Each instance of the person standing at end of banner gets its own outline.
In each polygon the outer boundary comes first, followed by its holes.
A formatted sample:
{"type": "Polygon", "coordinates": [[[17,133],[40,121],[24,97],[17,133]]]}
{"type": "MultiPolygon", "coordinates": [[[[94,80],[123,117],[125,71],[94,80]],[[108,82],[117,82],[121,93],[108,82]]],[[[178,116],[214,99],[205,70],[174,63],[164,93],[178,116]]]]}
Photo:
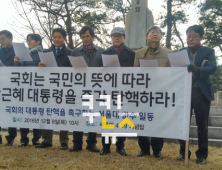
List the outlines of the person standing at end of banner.
{"type": "MultiPolygon", "coordinates": [[[[83,26],[79,32],[79,35],[82,41],[83,45],[82,45],[78,48],[74,49],[72,52],[72,56],[75,57],[79,56],[83,56],[89,68],[90,67],[100,67],[102,62],[101,55],[101,53],[105,50],[100,47],[96,46],[93,42],[95,38],[95,34],[93,29],[89,26],[83,26]]],[[[77,152],[81,150],[82,150],[83,138],[83,132],[77,131],[73,131],[73,147],[70,148],[70,152],[77,152]]],[[[96,142],[96,137],[97,133],[91,132],[89,132],[88,135],[86,142],[87,142],[87,146],[86,149],[92,152],[99,152],[99,150],[96,145],[97,141],[96,142]]]]}
{"type": "MultiPolygon", "coordinates": [[[[28,34],[26,40],[26,41],[28,45],[30,56],[32,57],[33,61],[24,61],[20,62],[19,60],[19,56],[15,56],[14,61],[15,66],[38,66],[38,64],[40,61],[38,53],[38,51],[43,51],[42,46],[42,39],[40,35],[38,34],[28,34]]],[[[27,146],[28,142],[29,144],[29,139],[27,135],[28,135],[29,131],[29,128],[20,128],[21,138],[19,147],[22,147],[27,146]]],[[[39,140],[41,137],[41,130],[39,129],[33,129],[33,137],[32,142],[34,146],[39,145],[39,140]]]]}
{"type": "MultiPolygon", "coordinates": [[[[12,45],[13,37],[12,33],[6,30],[2,30],[1,32],[0,30],[0,42],[1,46],[0,51],[0,59],[5,66],[14,66],[14,61],[15,53],[12,45]]],[[[8,131],[9,135],[6,136],[6,138],[8,146],[14,146],[14,140],[17,135],[17,129],[15,128],[10,128],[9,126],[8,131]]]]}
{"type": "Polygon", "coordinates": [[[0,144],[2,144],[2,140],[1,131],[1,126],[0,128],[0,144]]]}
{"type": "MultiPolygon", "coordinates": [[[[46,52],[51,52],[51,50],[54,54],[58,67],[71,67],[71,64],[68,57],[69,56],[71,55],[71,50],[67,48],[65,44],[66,40],[67,34],[65,30],[61,28],[57,28],[52,31],[52,39],[53,43],[51,47],[47,50],[43,51],[46,52]]],[[[50,147],[52,146],[53,130],[44,130],[46,129],[42,130],[42,135],[43,141],[39,144],[41,145],[36,145],[36,148],[43,148],[50,147]]],[[[60,140],[60,144],[61,144],[60,148],[61,150],[65,150],[68,149],[68,142],[69,138],[68,137],[69,131],[60,131],[60,136],[59,134],[60,140]]],[[[41,62],[37,64],[40,67],[45,67],[45,64],[41,62]]]]}
{"type": "MultiPolygon", "coordinates": [[[[136,55],[134,63],[135,68],[140,66],[140,60],[157,60],[158,64],[158,67],[170,67],[170,65],[167,54],[172,52],[172,50],[166,48],[160,45],[160,42],[162,38],[162,30],[157,26],[151,26],[147,31],[146,38],[148,42],[147,46],[143,47],[143,48],[136,51],[136,55]]],[[[163,159],[163,155],[162,155],[161,151],[163,147],[164,140],[163,138],[151,137],[151,144],[154,156],[158,159],[163,159]]],[[[138,136],[138,143],[141,149],[141,150],[138,155],[138,157],[141,157],[146,155],[150,155],[150,144],[149,137],[143,136],[138,136]]]]}
{"type": "MultiPolygon", "coordinates": [[[[124,42],[126,37],[125,36],[125,31],[123,28],[119,27],[115,27],[111,32],[112,46],[105,50],[102,54],[111,55],[118,55],[119,62],[121,67],[133,67],[135,56],[135,52],[130,49],[126,46],[124,42]]],[[[116,146],[116,151],[121,155],[126,156],[127,154],[124,148],[124,143],[126,139],[126,137],[117,137],[116,146]]],[[[109,153],[110,153],[111,140],[109,137],[109,142],[107,145],[105,142],[105,137],[102,137],[102,142],[103,148],[100,153],[100,155],[105,155],[109,153]]]]}
{"type": "MultiPolygon", "coordinates": [[[[186,31],[187,39],[187,43],[188,47],[181,49],[187,49],[188,55],[191,63],[187,68],[188,72],[192,72],[192,83],[191,106],[191,117],[193,109],[194,110],[197,128],[198,138],[198,149],[196,153],[197,160],[196,161],[197,164],[206,164],[206,159],[208,155],[208,122],[211,102],[214,98],[214,94],[213,85],[210,75],[214,74],[217,68],[215,56],[213,48],[206,47],[201,45],[201,41],[203,38],[204,32],[204,28],[199,25],[194,25],[189,27],[186,31]]],[[[180,155],[176,160],[185,160],[185,141],[179,139],[180,145],[180,155]]],[[[191,153],[189,150],[188,158],[190,158],[191,153]]]]}

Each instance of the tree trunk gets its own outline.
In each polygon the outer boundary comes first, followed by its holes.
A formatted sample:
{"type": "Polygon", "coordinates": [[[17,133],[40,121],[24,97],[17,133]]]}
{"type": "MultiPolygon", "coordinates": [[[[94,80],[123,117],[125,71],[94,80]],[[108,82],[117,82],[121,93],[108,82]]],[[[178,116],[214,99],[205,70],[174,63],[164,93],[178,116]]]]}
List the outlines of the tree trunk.
{"type": "Polygon", "coordinates": [[[65,3],[65,7],[67,14],[67,19],[65,23],[66,25],[66,29],[68,36],[68,46],[70,49],[74,49],[74,47],[72,37],[72,24],[70,12],[68,8],[68,4],[67,0],[65,0],[64,3],[65,3]]]}
{"type": "Polygon", "coordinates": [[[173,25],[175,30],[176,37],[177,36],[181,43],[182,47],[183,49],[184,47],[184,43],[182,39],[178,30],[177,31],[177,26],[175,22],[176,21],[173,21],[173,25]]]}
{"type": "Polygon", "coordinates": [[[167,0],[167,28],[166,43],[166,47],[170,49],[171,49],[171,43],[172,29],[172,0],[167,0]]]}
{"type": "Polygon", "coordinates": [[[219,44],[219,48],[222,54],[222,46],[220,45],[219,44]]]}

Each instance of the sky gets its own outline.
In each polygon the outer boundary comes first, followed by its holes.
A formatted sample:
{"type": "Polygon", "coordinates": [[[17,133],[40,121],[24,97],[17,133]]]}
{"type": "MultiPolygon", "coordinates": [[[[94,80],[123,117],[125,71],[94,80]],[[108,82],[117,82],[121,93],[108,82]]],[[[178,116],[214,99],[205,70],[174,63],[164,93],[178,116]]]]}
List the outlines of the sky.
{"type": "Polygon", "coordinates": [[[16,12],[10,0],[0,0],[0,4],[1,8],[0,13],[0,30],[6,29],[10,30],[8,24],[8,22],[12,21],[14,19],[13,16],[16,12]]]}
{"type": "MultiPolygon", "coordinates": [[[[6,29],[9,30],[13,32],[13,30],[10,25],[14,25],[13,24],[19,17],[16,15],[17,13],[11,2],[11,0],[0,0],[0,4],[1,8],[0,13],[0,30],[6,29]]],[[[148,8],[152,11],[154,18],[154,22],[158,17],[159,12],[161,9],[161,4],[163,4],[163,0],[148,0],[148,8]]],[[[197,18],[194,9],[190,9],[190,14],[191,12],[192,16],[190,19],[189,25],[187,25],[180,26],[180,30],[182,30],[182,32],[186,32],[185,31],[188,26],[197,22],[197,18]]],[[[16,39],[16,36],[15,37],[16,39]]]]}
{"type": "MultiPolygon", "coordinates": [[[[0,0],[0,8],[1,6],[0,15],[0,30],[6,29],[11,31],[13,34],[13,29],[11,28],[17,21],[19,17],[18,18],[17,13],[14,7],[11,2],[11,0],[0,0]]],[[[187,28],[191,25],[198,24],[198,19],[197,12],[198,14],[198,9],[194,8],[196,7],[194,6],[190,8],[189,9],[189,21],[187,24],[183,24],[178,26],[182,34],[182,38],[185,40],[186,35],[185,32],[187,28]]],[[[148,0],[148,7],[152,12],[154,17],[154,21],[158,18],[159,14],[160,11],[162,10],[161,5],[164,3],[163,0],[148,0]]],[[[24,43],[24,40],[19,39],[18,36],[14,36],[14,41],[23,41],[24,43]]],[[[220,62],[222,65],[222,60],[220,62]]],[[[19,27],[18,30],[16,31],[19,31],[19,27]]],[[[28,33],[23,33],[26,34],[28,33]]],[[[22,32],[21,33],[22,35],[22,32]]],[[[217,53],[217,50],[216,51],[217,53]]]]}

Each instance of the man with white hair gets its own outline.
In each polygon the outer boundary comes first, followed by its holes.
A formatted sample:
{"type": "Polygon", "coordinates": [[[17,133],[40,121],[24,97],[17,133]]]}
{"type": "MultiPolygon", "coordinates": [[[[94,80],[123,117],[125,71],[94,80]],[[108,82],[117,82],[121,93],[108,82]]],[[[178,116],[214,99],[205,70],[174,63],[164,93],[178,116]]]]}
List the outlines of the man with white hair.
{"type": "MultiPolygon", "coordinates": [[[[136,51],[136,54],[134,64],[135,68],[140,66],[140,60],[153,60],[157,59],[158,63],[158,67],[170,67],[170,66],[167,54],[173,51],[160,45],[160,42],[162,38],[162,33],[161,29],[157,26],[151,26],[147,31],[146,38],[148,41],[148,45],[136,51]]],[[[163,146],[164,140],[165,139],[161,138],[151,137],[151,144],[153,151],[154,156],[158,159],[163,159],[163,156],[161,152],[163,146]]],[[[141,150],[138,155],[138,157],[141,157],[146,155],[150,155],[150,144],[149,137],[143,136],[138,136],[138,143],[141,149],[141,150]]]]}

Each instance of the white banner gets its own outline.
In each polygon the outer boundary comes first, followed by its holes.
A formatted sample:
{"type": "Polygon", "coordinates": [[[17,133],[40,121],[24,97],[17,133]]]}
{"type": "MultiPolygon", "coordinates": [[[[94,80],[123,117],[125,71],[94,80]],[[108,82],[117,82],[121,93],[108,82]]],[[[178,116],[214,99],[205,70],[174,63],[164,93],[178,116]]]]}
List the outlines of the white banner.
{"type": "Polygon", "coordinates": [[[107,68],[103,67],[99,68],[67,68],[57,67],[53,68],[29,67],[0,67],[0,103],[0,126],[5,127],[17,127],[77,131],[105,133],[137,133],[138,136],[147,136],[179,139],[188,140],[189,136],[190,109],[191,89],[191,73],[187,72],[186,68],[147,68],[143,67],[139,68],[107,68]],[[89,122],[90,118],[82,116],[88,113],[100,114],[91,119],[92,123],[89,122]],[[124,125],[125,117],[128,117],[132,124],[129,123],[124,125]],[[105,125],[114,125],[112,129],[104,129],[105,125]],[[118,95],[121,102],[117,106],[118,95]],[[105,116],[104,121],[102,125],[102,116],[105,116]],[[91,99],[83,99],[90,95],[91,99]],[[133,128],[129,126],[135,124],[133,128]],[[123,128],[118,127],[122,124],[123,128]]]}

